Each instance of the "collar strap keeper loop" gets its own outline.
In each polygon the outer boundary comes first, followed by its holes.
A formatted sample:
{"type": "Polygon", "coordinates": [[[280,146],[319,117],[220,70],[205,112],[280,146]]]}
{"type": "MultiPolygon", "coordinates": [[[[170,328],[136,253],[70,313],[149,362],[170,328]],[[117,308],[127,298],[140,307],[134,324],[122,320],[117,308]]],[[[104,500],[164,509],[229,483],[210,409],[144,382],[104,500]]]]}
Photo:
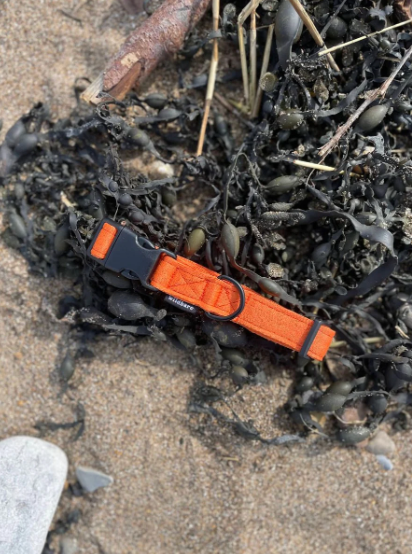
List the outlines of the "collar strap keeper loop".
{"type": "Polygon", "coordinates": [[[305,340],[299,353],[301,357],[309,359],[308,353],[313,343],[322,324],[321,320],[315,319],[311,328],[305,340]]]}

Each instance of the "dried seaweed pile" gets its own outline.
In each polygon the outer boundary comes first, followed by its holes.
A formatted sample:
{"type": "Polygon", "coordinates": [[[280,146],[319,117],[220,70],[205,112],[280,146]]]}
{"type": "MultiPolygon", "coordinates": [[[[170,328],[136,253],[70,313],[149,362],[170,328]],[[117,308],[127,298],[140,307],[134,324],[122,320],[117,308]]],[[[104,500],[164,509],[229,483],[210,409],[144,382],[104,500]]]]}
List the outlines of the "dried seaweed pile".
{"type": "MultiPolygon", "coordinates": [[[[52,277],[61,275],[72,279],[79,294],[62,299],[60,318],[70,312],[77,325],[169,341],[194,353],[202,345],[213,344],[216,352],[216,373],[227,370],[238,387],[259,381],[259,369],[248,359],[255,346],[268,349],[284,361],[291,358],[297,369],[296,394],[288,404],[293,420],[306,429],[324,432],[314,414],[322,412],[343,416],[346,407],[363,405],[368,408],[361,425],[346,425],[337,432],[340,441],[350,445],[365,439],[387,418],[401,425],[407,421],[412,377],[412,281],[411,272],[412,210],[412,166],[410,162],[412,119],[412,68],[408,52],[412,45],[410,28],[405,26],[337,50],[333,56],[341,71],[332,70],[297,17],[277,31],[268,69],[259,82],[263,95],[259,116],[246,122],[242,144],[235,145],[229,122],[217,110],[206,134],[204,155],[194,156],[202,115],[201,100],[194,90],[202,79],[178,99],[155,93],[141,100],[134,92],[122,103],[109,98],[94,111],[81,107],[68,119],[52,122],[45,106],[37,105],[8,131],[0,152],[6,226],[2,239],[25,255],[33,271],[52,277]],[[318,317],[337,331],[337,338],[324,363],[313,363],[251,334],[232,323],[217,323],[202,315],[190,316],[163,302],[162,297],[125,278],[94,266],[84,254],[97,222],[105,216],[122,221],[150,241],[233,278],[308,317],[318,317]],[[152,181],[145,174],[129,171],[130,160],[143,155],[157,162],[166,176],[152,181]],[[187,198],[204,197],[204,203],[197,215],[185,220],[187,198]],[[368,98],[371,102],[334,144],[338,130],[368,98]],[[372,94],[386,85],[386,94],[372,94]]],[[[323,0],[306,8],[329,47],[396,23],[392,7],[351,0],[341,3],[323,0]]],[[[257,60],[262,60],[268,25],[274,25],[283,8],[274,0],[265,0],[258,9],[257,60]]],[[[204,387],[193,395],[192,410],[225,419],[212,405],[224,398],[214,387],[204,387]]],[[[242,6],[225,5],[223,11],[220,42],[237,43],[237,16],[242,6]]],[[[231,422],[243,436],[262,440],[258,432],[235,418],[231,422]]],[[[230,81],[223,73],[218,76],[233,96],[234,85],[240,97],[241,81],[230,81]]],[[[185,52],[197,51],[188,42],[185,52]]]]}

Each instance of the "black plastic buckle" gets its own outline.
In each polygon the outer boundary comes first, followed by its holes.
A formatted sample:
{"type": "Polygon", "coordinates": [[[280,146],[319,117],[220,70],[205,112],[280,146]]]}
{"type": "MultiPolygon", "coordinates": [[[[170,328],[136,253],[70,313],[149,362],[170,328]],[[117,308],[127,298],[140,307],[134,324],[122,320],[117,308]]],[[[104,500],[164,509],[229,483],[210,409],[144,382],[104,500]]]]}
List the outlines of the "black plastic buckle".
{"type": "Polygon", "coordinates": [[[105,219],[100,222],[90,246],[87,251],[88,256],[105,267],[107,269],[122,275],[128,279],[139,280],[144,287],[154,291],[159,290],[149,284],[150,277],[154,270],[162,253],[176,259],[176,255],[168,250],[161,248],[155,248],[153,244],[147,239],[139,236],[125,226],[120,225],[109,219],[105,219]],[[115,227],[118,232],[104,259],[98,259],[91,255],[91,251],[95,241],[105,223],[115,227]]]}

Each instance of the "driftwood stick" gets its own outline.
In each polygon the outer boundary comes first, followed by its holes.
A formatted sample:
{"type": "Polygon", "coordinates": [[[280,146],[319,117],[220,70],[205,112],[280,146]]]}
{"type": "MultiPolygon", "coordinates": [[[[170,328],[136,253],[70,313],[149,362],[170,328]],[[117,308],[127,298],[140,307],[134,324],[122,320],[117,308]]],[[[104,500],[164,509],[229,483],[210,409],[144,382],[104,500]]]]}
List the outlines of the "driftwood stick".
{"type": "Polygon", "coordinates": [[[321,161],[323,161],[333,148],[338,144],[340,139],[341,139],[370,104],[379,97],[384,97],[388,89],[399,72],[412,54],[412,45],[406,52],[398,65],[385,82],[377,89],[369,93],[369,95],[354,113],[348,119],[345,124],[339,127],[336,133],[329,142],[324,145],[319,151],[319,155],[321,156],[321,161]]]}
{"type": "Polygon", "coordinates": [[[166,0],[152,16],[130,35],[117,54],[109,63],[104,72],[82,93],[82,99],[93,104],[97,104],[104,100],[105,94],[121,101],[131,89],[140,85],[162,60],[178,52],[181,47],[188,32],[197,24],[208,8],[211,0],[166,0]]]}

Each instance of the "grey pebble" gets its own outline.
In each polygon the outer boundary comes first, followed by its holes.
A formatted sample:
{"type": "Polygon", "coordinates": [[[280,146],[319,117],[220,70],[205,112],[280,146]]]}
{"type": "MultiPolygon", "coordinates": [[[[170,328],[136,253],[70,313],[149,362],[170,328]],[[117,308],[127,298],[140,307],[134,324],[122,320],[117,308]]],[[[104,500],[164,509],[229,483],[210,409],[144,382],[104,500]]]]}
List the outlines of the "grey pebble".
{"type": "Polygon", "coordinates": [[[59,368],[59,375],[62,380],[66,382],[70,380],[74,373],[75,369],[75,361],[72,355],[71,355],[69,351],[65,356],[59,368]]]}
{"type": "Polygon", "coordinates": [[[393,465],[392,463],[386,456],[382,455],[376,455],[376,458],[378,462],[381,466],[384,469],[388,471],[392,470],[394,466],[393,465]]]}
{"type": "Polygon", "coordinates": [[[5,136],[5,142],[9,148],[14,148],[22,137],[22,136],[26,134],[26,128],[23,122],[20,119],[14,123],[12,127],[8,130],[5,136]]]}
{"type": "Polygon", "coordinates": [[[112,477],[92,468],[87,467],[83,466],[78,466],[76,469],[76,477],[85,492],[93,492],[100,488],[102,488],[110,485],[114,482],[112,477]]]}
{"type": "Polygon", "coordinates": [[[396,448],[395,444],[385,431],[378,431],[375,436],[371,439],[366,447],[368,451],[376,455],[383,455],[385,456],[393,454],[395,452],[396,448]]]}
{"type": "Polygon", "coordinates": [[[14,212],[9,215],[9,225],[11,230],[14,235],[20,239],[22,239],[26,238],[27,234],[27,232],[25,224],[23,218],[16,213],[14,212]]]}

